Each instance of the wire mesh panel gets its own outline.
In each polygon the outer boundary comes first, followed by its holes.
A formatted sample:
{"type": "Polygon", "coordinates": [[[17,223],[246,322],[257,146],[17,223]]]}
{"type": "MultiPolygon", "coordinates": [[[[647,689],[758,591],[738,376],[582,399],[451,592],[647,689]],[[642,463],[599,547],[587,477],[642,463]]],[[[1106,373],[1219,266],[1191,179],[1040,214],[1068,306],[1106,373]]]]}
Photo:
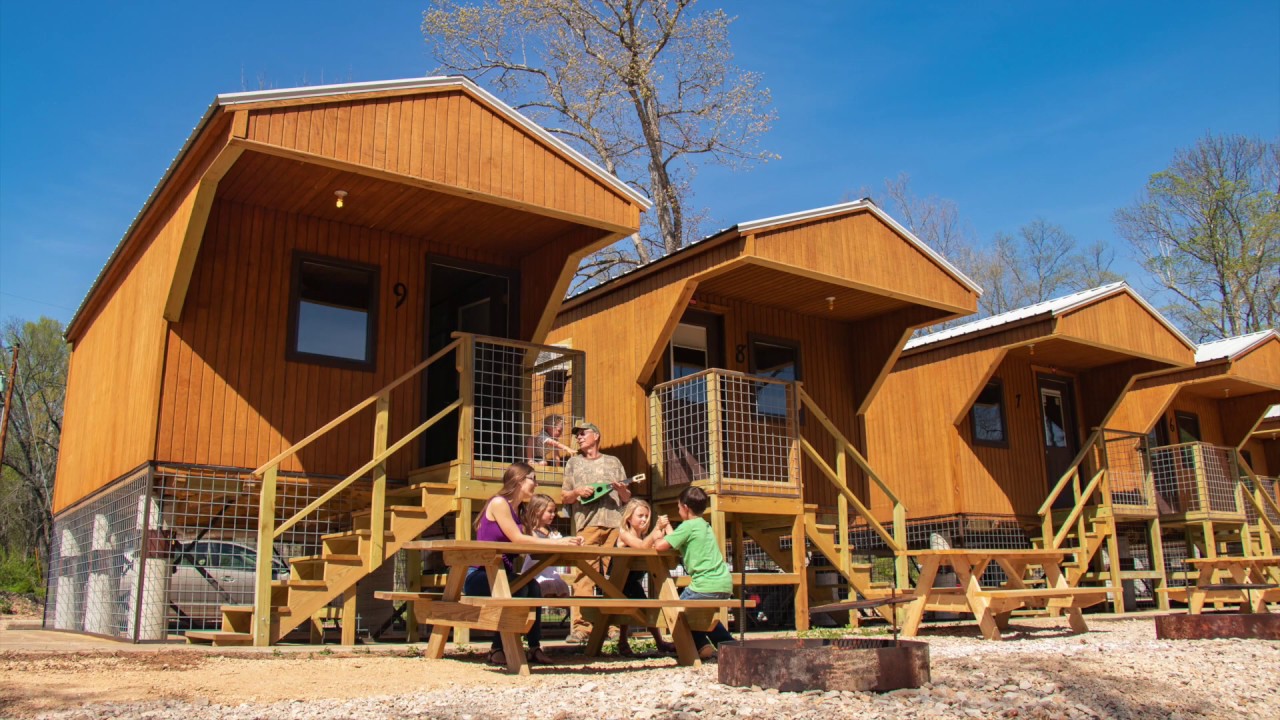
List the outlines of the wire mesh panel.
{"type": "Polygon", "coordinates": [[[1145,435],[1104,431],[1104,445],[1113,505],[1131,509],[1155,510],[1148,458],[1147,439],[1145,435]]]}
{"type": "Polygon", "coordinates": [[[131,572],[136,565],[136,550],[141,540],[149,476],[145,468],[105,489],[95,497],[55,519],[48,563],[48,589],[44,627],[92,633],[120,638],[131,638],[135,625],[131,599],[139,590],[136,573],[131,572]]]}
{"type": "MultiPolygon", "coordinates": [[[[49,627],[110,635],[136,641],[162,640],[170,633],[219,626],[222,605],[245,605],[253,603],[260,482],[246,471],[183,466],[164,466],[143,471],[139,477],[114,485],[89,502],[58,519],[51,564],[49,627]]],[[[284,533],[273,546],[273,574],[276,580],[290,577],[288,558],[321,555],[322,536],[351,529],[351,511],[369,506],[369,486],[357,483],[284,533]]],[[[276,522],[289,518],[332,487],[335,481],[281,476],[277,484],[276,522]]]]}
{"type": "Polygon", "coordinates": [[[675,381],[657,386],[650,399],[651,462],[657,476],[654,487],[679,487],[709,478],[712,459],[710,440],[710,411],[708,401],[709,372],[702,372],[675,381]]]}
{"type": "Polygon", "coordinates": [[[540,474],[558,477],[570,453],[572,424],[584,414],[583,354],[567,348],[535,345],[494,338],[474,337],[471,351],[472,473],[476,477],[498,478],[512,462],[525,461],[540,466],[540,474]]]}
{"type": "Polygon", "coordinates": [[[707,370],[655,387],[650,399],[652,463],[657,475],[657,487],[678,487],[709,478],[720,492],[795,497],[800,493],[795,384],[789,382],[755,377],[724,370],[707,370]]]}
{"type": "MultiPolygon", "coordinates": [[[[1268,495],[1274,502],[1280,495],[1280,479],[1264,476],[1257,476],[1258,484],[1264,494],[1268,495]]],[[[1267,515],[1273,524],[1280,525],[1280,514],[1273,505],[1263,500],[1263,507],[1267,515]]],[[[1246,501],[1244,505],[1247,523],[1257,523],[1259,519],[1257,511],[1253,503],[1246,501]]],[[[1253,493],[1256,489],[1253,482],[1248,475],[1241,476],[1241,482],[1247,492],[1253,493]]]]}
{"type": "MultiPolygon", "coordinates": [[[[1032,548],[1031,539],[1021,522],[1015,516],[985,515],[955,515],[916,519],[907,522],[907,546],[909,550],[940,550],[968,548],[994,550],[1019,550],[1032,548]]],[[[863,562],[873,562],[872,580],[878,582],[892,582],[894,578],[893,562],[876,562],[877,559],[887,559],[893,555],[879,534],[861,521],[850,528],[850,540],[855,556],[863,562]]],[[[1002,569],[993,563],[986,571],[980,581],[984,585],[998,585],[1007,579],[1002,569]]],[[[954,580],[954,573],[947,573],[950,577],[939,578],[942,587],[954,580]]]]}
{"type": "Polygon", "coordinates": [[[1197,442],[1152,448],[1150,458],[1154,485],[1160,500],[1162,513],[1178,514],[1200,512],[1238,514],[1243,512],[1238,498],[1239,482],[1234,452],[1230,449],[1197,442]]]}

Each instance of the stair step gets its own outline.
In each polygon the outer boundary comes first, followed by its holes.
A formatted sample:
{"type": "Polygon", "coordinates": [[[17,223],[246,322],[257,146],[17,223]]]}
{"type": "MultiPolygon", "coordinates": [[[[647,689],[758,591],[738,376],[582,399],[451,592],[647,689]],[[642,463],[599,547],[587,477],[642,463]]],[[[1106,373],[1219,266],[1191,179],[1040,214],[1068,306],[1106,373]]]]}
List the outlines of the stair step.
{"type": "MultiPolygon", "coordinates": [[[[222,613],[239,614],[247,613],[251,615],[254,611],[254,605],[221,605],[220,609],[222,613]]],[[[274,615],[289,615],[293,611],[287,606],[277,606],[270,609],[274,615]]]]}
{"type": "MultiPolygon", "coordinates": [[[[321,541],[330,540],[337,540],[358,537],[371,537],[372,531],[364,528],[363,530],[355,530],[330,534],[321,536],[321,541]]],[[[386,531],[383,536],[388,539],[394,539],[394,535],[390,531],[386,531]]]]}
{"type": "Polygon", "coordinates": [[[818,532],[835,534],[834,533],[838,530],[838,526],[834,524],[815,524],[814,527],[818,532]]]}
{"type": "Polygon", "coordinates": [[[299,589],[326,588],[328,583],[324,580],[313,580],[291,579],[288,581],[288,587],[299,589]]]}
{"type": "Polygon", "coordinates": [[[442,494],[451,494],[456,490],[456,486],[451,483],[429,482],[421,482],[402,488],[387,491],[387,497],[419,497],[424,491],[442,494]]]}
{"type": "Polygon", "coordinates": [[[214,631],[188,631],[185,637],[190,644],[211,644],[219,646],[249,646],[253,644],[253,636],[249,633],[214,631]]]}
{"type": "MultiPolygon", "coordinates": [[[[394,505],[387,508],[387,513],[394,513],[404,515],[430,515],[430,510],[419,505],[394,505]]],[[[354,512],[351,516],[353,520],[371,517],[373,510],[368,509],[354,512]]]]}
{"type": "Polygon", "coordinates": [[[359,555],[351,554],[327,554],[323,555],[294,557],[289,559],[290,564],[298,564],[315,562],[336,563],[351,563],[362,562],[363,558],[359,555]]]}

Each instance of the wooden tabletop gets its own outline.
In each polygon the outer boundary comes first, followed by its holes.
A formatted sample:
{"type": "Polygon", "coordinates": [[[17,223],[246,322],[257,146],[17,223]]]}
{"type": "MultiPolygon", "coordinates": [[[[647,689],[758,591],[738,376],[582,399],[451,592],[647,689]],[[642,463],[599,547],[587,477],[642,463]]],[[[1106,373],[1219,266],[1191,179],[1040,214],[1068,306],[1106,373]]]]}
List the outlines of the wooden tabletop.
{"type": "Polygon", "coordinates": [[[1207,558],[1186,558],[1185,563],[1195,565],[1212,565],[1216,564],[1225,565],[1231,565],[1235,564],[1244,565],[1259,565],[1263,566],[1276,565],[1280,565],[1280,556],[1252,556],[1250,557],[1229,557],[1207,558]]]}
{"type": "Polygon", "coordinates": [[[446,552],[463,552],[486,551],[501,554],[557,555],[568,557],[583,557],[594,558],[603,556],[616,557],[680,557],[675,550],[659,550],[644,548],[558,544],[493,542],[454,540],[423,540],[406,542],[401,548],[407,550],[424,550],[446,552]]]}
{"type": "Polygon", "coordinates": [[[1016,559],[1060,559],[1075,552],[1075,550],[1016,549],[998,549],[964,548],[966,549],[926,550],[906,551],[908,556],[928,556],[951,557],[978,556],[1005,557],[1016,559]]]}

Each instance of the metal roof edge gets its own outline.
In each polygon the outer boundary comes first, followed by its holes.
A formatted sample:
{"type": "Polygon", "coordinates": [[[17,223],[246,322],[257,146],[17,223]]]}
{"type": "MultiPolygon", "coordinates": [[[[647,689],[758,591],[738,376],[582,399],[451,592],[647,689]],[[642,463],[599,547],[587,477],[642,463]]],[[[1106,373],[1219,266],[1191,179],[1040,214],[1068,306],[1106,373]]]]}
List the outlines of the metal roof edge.
{"type": "Polygon", "coordinates": [[[223,94],[217,96],[216,103],[223,106],[249,103],[348,95],[385,91],[422,89],[455,86],[462,87],[492,105],[507,118],[584,166],[593,174],[647,210],[652,207],[652,201],[637,190],[603,168],[465,76],[429,76],[431,77],[387,80],[223,94]]]}
{"type": "Polygon", "coordinates": [[[1229,338],[1225,338],[1196,346],[1197,350],[1202,346],[1246,337],[1256,333],[1257,338],[1245,346],[1232,353],[1200,362],[1207,364],[1217,360],[1236,360],[1251,352],[1272,338],[1280,339],[1280,332],[1273,328],[1253,333],[1247,333],[1229,338]]]}

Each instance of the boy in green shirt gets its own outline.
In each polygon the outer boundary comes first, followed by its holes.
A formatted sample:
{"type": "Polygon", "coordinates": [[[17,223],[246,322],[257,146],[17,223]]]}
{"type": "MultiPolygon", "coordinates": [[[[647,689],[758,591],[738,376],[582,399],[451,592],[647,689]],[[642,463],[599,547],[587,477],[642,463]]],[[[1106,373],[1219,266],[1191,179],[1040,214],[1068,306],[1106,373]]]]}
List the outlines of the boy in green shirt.
{"type": "MultiPolygon", "coordinates": [[[[726,599],[731,596],[732,579],[711,527],[702,517],[709,503],[708,495],[700,488],[691,486],[684,489],[678,499],[678,509],[682,522],[675,530],[665,516],[660,517],[658,527],[664,535],[655,542],[655,548],[661,550],[674,548],[681,554],[683,566],[691,578],[690,584],[681,592],[680,599],[726,599]]],[[[694,631],[692,635],[702,660],[715,656],[715,646],[733,638],[720,622],[710,633],[694,631]]]]}

